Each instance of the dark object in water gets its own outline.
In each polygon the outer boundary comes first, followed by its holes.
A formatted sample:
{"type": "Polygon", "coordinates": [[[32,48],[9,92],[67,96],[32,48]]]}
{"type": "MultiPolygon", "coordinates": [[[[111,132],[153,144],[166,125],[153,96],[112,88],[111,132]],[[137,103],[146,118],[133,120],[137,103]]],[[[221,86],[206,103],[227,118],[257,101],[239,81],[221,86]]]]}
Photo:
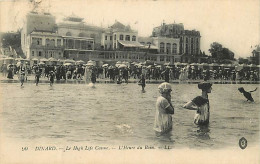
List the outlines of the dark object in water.
{"type": "Polygon", "coordinates": [[[247,92],[248,91],[245,91],[243,87],[241,87],[237,89],[242,93],[243,93],[244,96],[247,100],[248,101],[254,102],[254,99],[252,97],[251,92],[253,92],[257,90],[257,87],[255,90],[247,92]]]}

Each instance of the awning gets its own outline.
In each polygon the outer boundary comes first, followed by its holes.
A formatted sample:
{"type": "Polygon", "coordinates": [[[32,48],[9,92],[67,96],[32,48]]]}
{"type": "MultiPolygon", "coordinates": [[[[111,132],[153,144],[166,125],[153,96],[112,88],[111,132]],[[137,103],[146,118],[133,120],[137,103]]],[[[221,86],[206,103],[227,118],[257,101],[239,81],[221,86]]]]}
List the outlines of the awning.
{"type": "Polygon", "coordinates": [[[143,47],[143,45],[138,42],[134,41],[117,41],[125,47],[143,47]]]}
{"type": "Polygon", "coordinates": [[[140,48],[145,49],[155,49],[157,50],[159,48],[153,45],[150,45],[150,48],[149,47],[149,45],[146,45],[140,48]]]}

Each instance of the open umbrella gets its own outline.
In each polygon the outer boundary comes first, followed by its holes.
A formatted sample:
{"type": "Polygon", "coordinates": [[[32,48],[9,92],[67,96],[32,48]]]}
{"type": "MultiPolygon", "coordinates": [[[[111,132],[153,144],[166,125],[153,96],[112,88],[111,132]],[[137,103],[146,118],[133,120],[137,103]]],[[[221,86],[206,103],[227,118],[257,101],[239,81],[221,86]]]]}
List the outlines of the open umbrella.
{"type": "Polygon", "coordinates": [[[48,59],[48,61],[55,62],[59,61],[58,60],[52,57],[48,59]]]}
{"type": "Polygon", "coordinates": [[[103,64],[102,67],[108,67],[108,64],[103,64]]]}
{"type": "Polygon", "coordinates": [[[86,63],[82,60],[80,60],[75,62],[78,64],[82,64],[86,63]]]}
{"type": "Polygon", "coordinates": [[[121,66],[120,64],[118,68],[124,68],[128,67],[124,64],[121,64],[121,66]]]}
{"type": "Polygon", "coordinates": [[[85,65],[88,66],[93,66],[95,65],[91,62],[89,62],[85,65]]]}
{"type": "Polygon", "coordinates": [[[47,62],[49,60],[45,58],[43,58],[39,60],[42,62],[47,62]]]}
{"type": "Polygon", "coordinates": [[[71,59],[67,59],[63,62],[68,63],[75,63],[75,61],[71,59]]]}
{"type": "Polygon", "coordinates": [[[66,63],[62,65],[67,66],[72,65],[72,63],[71,63],[66,63]]]}
{"type": "Polygon", "coordinates": [[[45,65],[45,63],[44,62],[40,62],[39,65],[45,65]]]}

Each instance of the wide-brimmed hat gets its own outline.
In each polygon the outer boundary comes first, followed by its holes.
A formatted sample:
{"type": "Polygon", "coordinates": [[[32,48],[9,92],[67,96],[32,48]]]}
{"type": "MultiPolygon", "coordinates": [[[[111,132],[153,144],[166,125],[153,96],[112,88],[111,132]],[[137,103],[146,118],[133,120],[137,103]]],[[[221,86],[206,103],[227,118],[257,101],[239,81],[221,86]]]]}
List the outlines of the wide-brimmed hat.
{"type": "Polygon", "coordinates": [[[207,89],[211,88],[212,84],[208,82],[202,82],[198,84],[198,88],[202,90],[209,90],[207,89]]]}
{"type": "Polygon", "coordinates": [[[164,93],[168,93],[166,92],[172,91],[171,85],[169,83],[165,82],[163,83],[158,86],[159,92],[159,93],[163,94],[164,93]]]}

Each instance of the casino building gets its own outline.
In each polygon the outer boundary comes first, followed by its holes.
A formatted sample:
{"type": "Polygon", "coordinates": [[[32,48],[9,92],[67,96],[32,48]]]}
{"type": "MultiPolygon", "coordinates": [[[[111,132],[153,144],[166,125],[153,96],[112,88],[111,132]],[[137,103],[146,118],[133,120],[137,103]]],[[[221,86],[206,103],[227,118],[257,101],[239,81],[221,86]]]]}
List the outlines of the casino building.
{"type": "Polygon", "coordinates": [[[161,26],[154,28],[151,37],[139,37],[138,32],[132,29],[129,25],[125,25],[117,21],[114,24],[107,28],[100,27],[88,24],[83,21],[84,19],[73,14],[65,18],[57,24],[54,16],[49,13],[43,13],[31,12],[27,14],[25,23],[22,29],[21,38],[22,50],[28,59],[47,59],[51,58],[63,60],[65,59],[82,60],[84,61],[93,60],[100,64],[107,63],[114,63],[118,61],[141,62],[148,60],[159,64],[179,62],[199,62],[200,44],[200,32],[193,30],[192,31],[184,30],[183,24],[170,24],[166,25],[164,22],[161,26]]]}

